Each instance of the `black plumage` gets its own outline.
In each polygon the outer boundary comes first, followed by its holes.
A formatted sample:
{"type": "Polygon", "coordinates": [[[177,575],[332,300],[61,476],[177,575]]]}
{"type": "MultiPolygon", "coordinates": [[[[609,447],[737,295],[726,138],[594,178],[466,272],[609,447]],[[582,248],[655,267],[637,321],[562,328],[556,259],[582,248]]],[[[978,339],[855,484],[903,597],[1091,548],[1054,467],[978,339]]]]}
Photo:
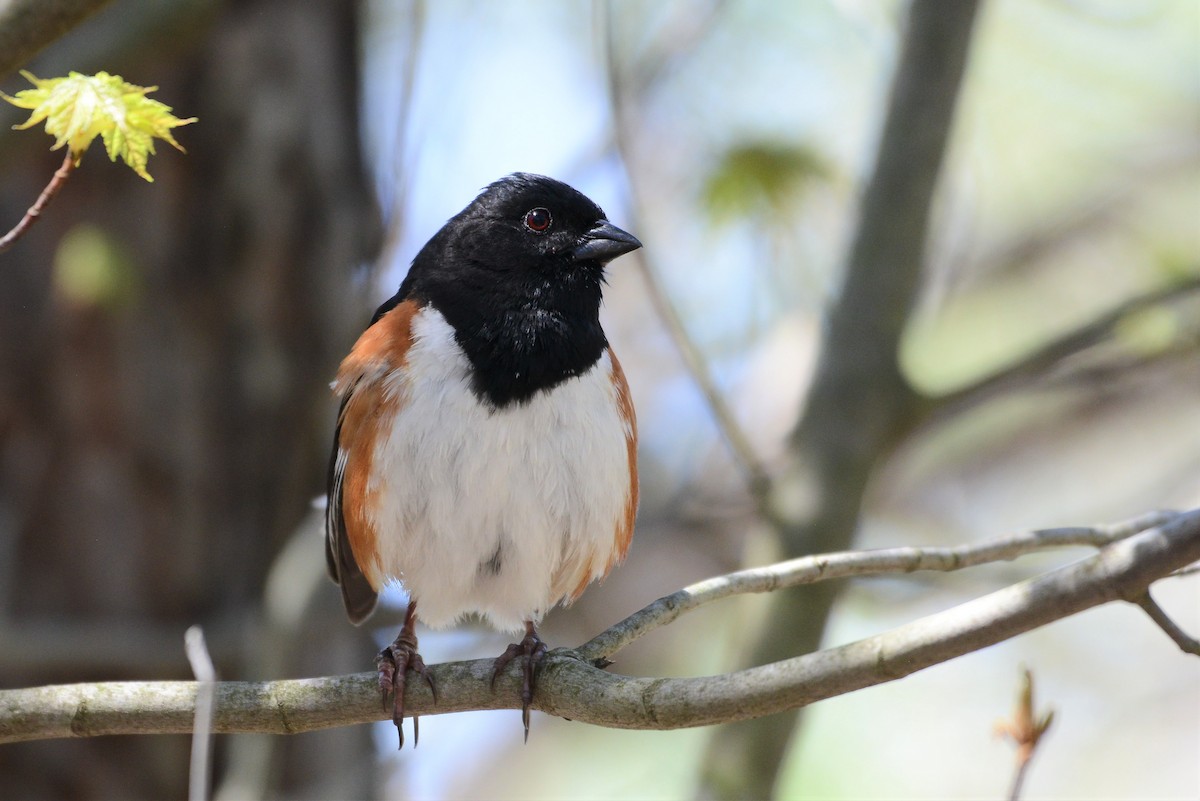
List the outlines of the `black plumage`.
{"type": "Polygon", "coordinates": [[[599,320],[604,263],[641,245],[637,239],[608,223],[601,208],[567,184],[542,176],[517,172],[490,185],[460,213],[455,216],[420,250],[397,294],[379,307],[374,321],[409,297],[434,306],[455,329],[456,338],[473,366],[472,385],[476,395],[496,408],[526,401],[535,394],[589,370],[608,345],[599,320]],[[549,221],[545,230],[535,230],[526,223],[530,213],[540,210],[548,211],[549,221]]]}

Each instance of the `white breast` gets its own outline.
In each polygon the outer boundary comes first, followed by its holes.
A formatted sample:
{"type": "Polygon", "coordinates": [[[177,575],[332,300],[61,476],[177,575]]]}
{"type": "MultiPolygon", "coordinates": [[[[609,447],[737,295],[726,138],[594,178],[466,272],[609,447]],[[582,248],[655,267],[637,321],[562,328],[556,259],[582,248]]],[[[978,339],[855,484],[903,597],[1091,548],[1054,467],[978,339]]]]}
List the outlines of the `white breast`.
{"type": "Polygon", "coordinates": [[[418,604],[418,616],[430,626],[444,626],[473,611],[486,616],[497,629],[519,631],[524,620],[537,620],[583,579],[602,577],[612,557],[615,533],[631,488],[625,427],[620,416],[608,352],[587,372],[529,400],[497,411],[479,402],[470,387],[469,362],[455,341],[452,327],[430,306],[415,316],[405,366],[383,379],[401,403],[390,433],[374,453],[367,494],[376,493],[371,512],[380,547],[374,573],[400,581],[418,604]]]}

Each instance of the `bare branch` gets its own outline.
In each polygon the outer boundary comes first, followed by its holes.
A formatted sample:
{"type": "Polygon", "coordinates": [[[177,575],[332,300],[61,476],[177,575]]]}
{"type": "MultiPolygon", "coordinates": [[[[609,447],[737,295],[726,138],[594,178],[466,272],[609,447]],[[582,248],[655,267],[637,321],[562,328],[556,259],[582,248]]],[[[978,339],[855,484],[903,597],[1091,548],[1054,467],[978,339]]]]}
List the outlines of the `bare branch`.
{"type": "Polygon", "coordinates": [[[1079,241],[1132,215],[1132,208],[1145,200],[1149,190],[1162,183],[1171,181],[1200,162],[1200,142],[1190,132],[1136,149],[1133,159],[1080,201],[1049,218],[1036,222],[1012,239],[995,243],[978,255],[967,269],[964,284],[989,279],[1006,272],[1010,277],[1020,277],[1037,267],[1038,263],[1075,241],[1079,241]]]}
{"type": "Polygon", "coordinates": [[[1186,653],[1200,656],[1200,642],[1188,634],[1171,619],[1152,597],[1148,589],[1147,591],[1135,597],[1132,601],[1145,611],[1150,618],[1186,653]]]}
{"type": "MultiPolygon", "coordinates": [[[[709,369],[708,362],[691,336],[662,282],[659,271],[644,249],[634,255],[646,285],[647,292],[655,311],[679,353],[685,369],[704,397],[718,429],[743,473],[752,497],[765,514],[768,509],[766,502],[770,486],[770,476],[709,369]]],[[[625,163],[632,157],[629,113],[627,109],[628,98],[615,65],[615,36],[611,15],[598,6],[598,12],[603,13],[605,42],[608,65],[607,73],[610,101],[614,122],[614,142],[625,163]]],[[[634,195],[630,214],[636,218],[640,216],[636,182],[630,172],[629,179],[634,195]]],[[[666,50],[656,56],[648,68],[652,74],[669,57],[666,50]]],[[[696,35],[700,35],[720,7],[720,3],[713,5],[705,22],[696,28],[696,35]]]]}
{"type": "Polygon", "coordinates": [[[659,271],[649,257],[639,250],[634,257],[641,270],[649,298],[660,320],[676,347],[684,364],[685,369],[705,399],[718,430],[727,443],[744,476],[750,493],[766,517],[771,517],[766,501],[770,491],[771,481],[769,474],[735,415],[729,403],[710,370],[706,359],[692,338],[662,283],[659,271]]]}
{"type": "Polygon", "coordinates": [[[1125,301],[1092,321],[1052,341],[1005,368],[971,385],[932,400],[934,420],[940,421],[974,407],[1000,393],[1040,377],[1063,360],[1110,337],[1118,323],[1130,315],[1200,290],[1200,275],[1194,275],[1174,284],[1125,301]]]}
{"type": "Polygon", "coordinates": [[[416,0],[408,6],[408,14],[403,26],[405,41],[402,49],[404,56],[400,71],[398,108],[394,121],[395,139],[391,146],[390,178],[393,194],[388,200],[388,215],[385,233],[376,265],[390,264],[397,260],[405,231],[407,205],[413,173],[409,163],[413,156],[410,145],[410,123],[417,73],[423,55],[426,8],[425,0],[416,0]]]}
{"type": "MultiPolygon", "coordinates": [[[[707,0],[705,4],[693,3],[676,6],[668,12],[670,16],[658,27],[655,38],[645,46],[628,78],[628,86],[623,94],[630,97],[643,97],[655,88],[664,75],[669,75],[681,60],[694,56],[694,51],[715,27],[716,23],[729,4],[727,0],[707,0]]],[[[611,0],[599,0],[596,11],[610,21],[611,0]]],[[[606,35],[610,60],[610,73],[612,68],[612,31],[610,23],[606,21],[606,35]]]]}
{"type": "Polygon", "coordinates": [[[0,78],[5,77],[32,59],[38,52],[92,14],[109,4],[112,0],[6,0],[0,3],[0,78]]]}
{"type": "Polygon", "coordinates": [[[780,589],[840,578],[889,575],[926,571],[949,572],[999,561],[1008,561],[1038,551],[1069,546],[1104,546],[1175,519],[1179,512],[1157,511],[1113,524],[1035,530],[976,544],[939,548],[906,547],[865,551],[851,551],[803,557],[763,567],[752,568],[704,580],[659,599],[613,626],[578,649],[581,658],[592,660],[610,657],[638,638],[705,604],[739,594],[771,592],[780,589]]]}
{"type": "MultiPolygon", "coordinates": [[[[1091,557],[873,637],[725,675],[694,678],[636,678],[605,673],[570,649],[556,649],[545,658],[534,707],[576,721],[617,728],[672,729],[760,717],[889,681],[988,646],[1094,606],[1143,594],[1151,583],[1200,558],[1200,510],[1192,510],[1158,526],[1110,544],[1091,557]]],[[[183,733],[191,730],[198,690],[196,682],[130,682],[55,686],[0,691],[0,743],[35,739],[141,733],[183,733]]],[[[214,732],[292,733],[383,720],[374,672],[346,676],[269,682],[229,682],[217,684],[214,732]]],[[[433,666],[440,697],[435,705],[427,688],[418,682],[409,689],[408,713],[424,715],[487,709],[519,709],[519,679],[514,673],[501,677],[496,693],[489,689],[492,659],[433,666]]]]}

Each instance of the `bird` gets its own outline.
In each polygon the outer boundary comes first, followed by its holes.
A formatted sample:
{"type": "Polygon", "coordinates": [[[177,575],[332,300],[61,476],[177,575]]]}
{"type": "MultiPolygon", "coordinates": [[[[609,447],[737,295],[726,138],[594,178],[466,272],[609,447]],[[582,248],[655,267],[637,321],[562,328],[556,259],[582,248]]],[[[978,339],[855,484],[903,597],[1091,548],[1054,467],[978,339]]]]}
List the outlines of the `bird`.
{"type": "Polygon", "coordinates": [[[436,703],[437,687],[417,648],[416,623],[443,629],[474,613],[497,630],[524,635],[493,661],[491,683],[515,659],[521,664],[522,720],[526,742],[537,668],[548,649],[536,629],[549,609],[574,602],[591,582],[604,578],[628,554],[638,509],[637,424],[629,384],[599,320],[607,263],[642,246],[637,238],[611,223],[598,205],[568,184],[539,174],[514,173],[489,184],[420,249],[395,295],[382,304],[339,367],[332,388],[340,400],[328,471],[326,526],[326,564],[352,624],[361,624],[373,613],[382,587],[398,582],[409,597],[400,633],[375,659],[384,710],[390,711],[403,749],[404,695],[410,673],[427,683],[436,703]]]}

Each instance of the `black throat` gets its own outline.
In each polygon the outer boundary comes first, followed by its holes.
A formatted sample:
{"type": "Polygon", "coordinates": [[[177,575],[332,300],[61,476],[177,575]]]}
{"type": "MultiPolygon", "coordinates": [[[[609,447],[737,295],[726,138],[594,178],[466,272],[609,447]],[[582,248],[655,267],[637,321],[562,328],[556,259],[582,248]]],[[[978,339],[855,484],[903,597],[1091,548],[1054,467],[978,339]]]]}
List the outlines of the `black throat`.
{"type": "Polygon", "coordinates": [[[583,268],[546,276],[535,272],[503,275],[498,281],[494,274],[458,274],[453,281],[434,281],[418,290],[455,330],[456,339],[473,367],[472,389],[478,397],[498,409],[527,402],[539,392],[549,390],[595,366],[608,344],[598,318],[601,295],[601,269],[598,264],[595,269],[583,268]]]}

